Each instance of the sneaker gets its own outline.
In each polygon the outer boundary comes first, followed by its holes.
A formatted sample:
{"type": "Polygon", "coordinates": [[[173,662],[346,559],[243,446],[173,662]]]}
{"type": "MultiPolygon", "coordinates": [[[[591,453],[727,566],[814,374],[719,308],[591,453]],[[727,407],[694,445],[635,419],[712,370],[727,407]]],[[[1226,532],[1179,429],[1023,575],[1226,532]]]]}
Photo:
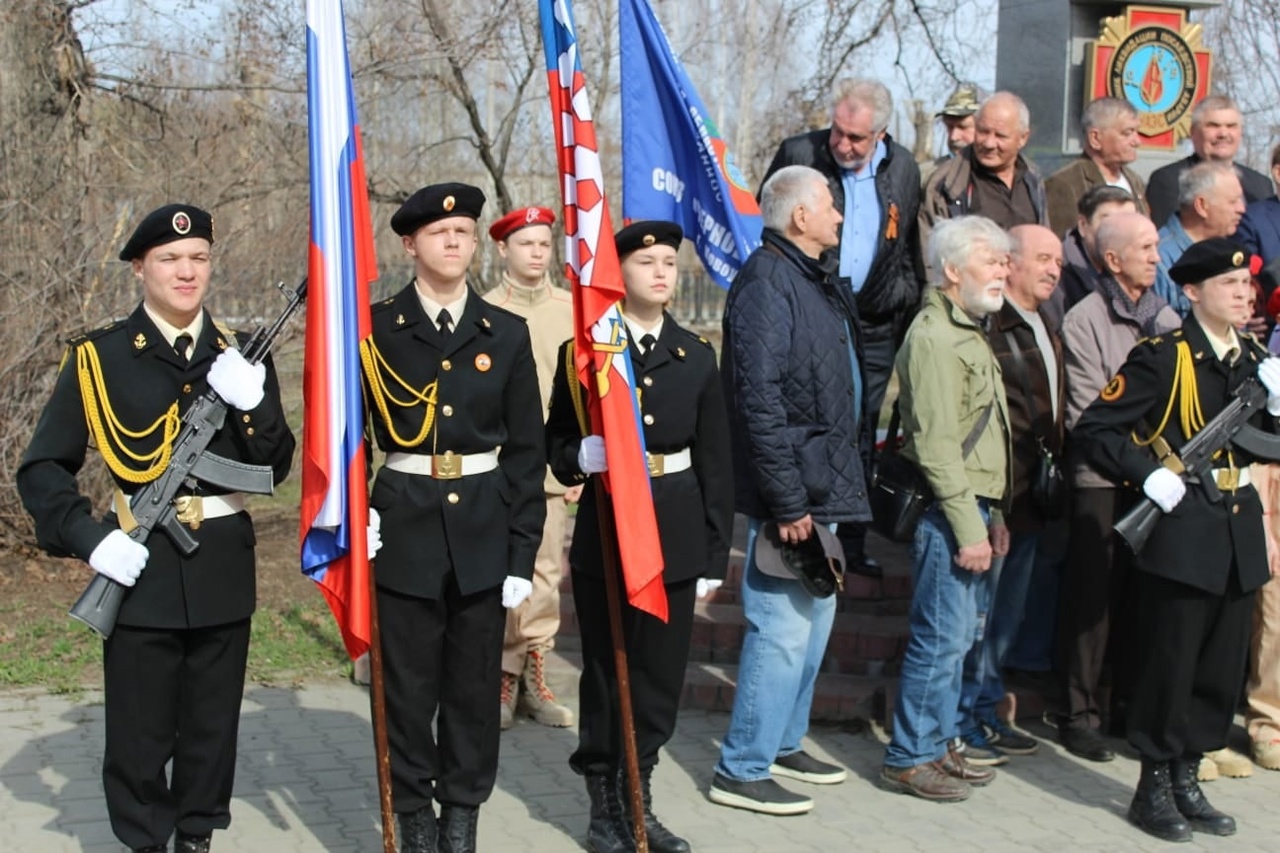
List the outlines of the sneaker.
{"type": "Polygon", "coordinates": [[[814,804],[812,798],[789,791],[771,778],[752,781],[738,781],[716,772],[707,795],[711,801],[718,804],[773,815],[793,815],[806,813],[812,810],[814,804]]]}
{"type": "Polygon", "coordinates": [[[985,736],[979,731],[967,736],[958,739],[955,744],[956,750],[967,763],[977,766],[992,767],[1007,764],[1009,759],[1007,755],[987,742],[985,736]]]}
{"type": "Polygon", "coordinates": [[[1253,741],[1251,749],[1254,761],[1263,768],[1271,770],[1280,770],[1280,739],[1274,739],[1267,741],[1253,741]]]}
{"type": "Polygon", "coordinates": [[[1202,760],[1207,759],[1212,761],[1217,767],[1219,776],[1230,778],[1246,778],[1252,775],[1252,764],[1246,756],[1229,748],[1224,748],[1219,750],[1205,753],[1202,760]]]}
{"type": "Polygon", "coordinates": [[[971,793],[970,785],[951,776],[940,767],[938,762],[929,762],[912,767],[902,768],[885,765],[881,769],[880,780],[881,787],[887,790],[911,795],[937,802],[958,802],[967,799],[971,793]]]}
{"type": "Polygon", "coordinates": [[[1035,739],[1016,730],[1001,720],[997,720],[991,723],[984,723],[981,727],[988,743],[997,748],[1000,752],[1010,755],[1032,755],[1038,753],[1039,743],[1035,739]]]}
{"type": "Polygon", "coordinates": [[[813,784],[828,785],[841,783],[847,779],[848,774],[846,769],[837,765],[821,761],[802,750],[783,756],[779,756],[770,767],[770,772],[775,775],[813,784]]]}

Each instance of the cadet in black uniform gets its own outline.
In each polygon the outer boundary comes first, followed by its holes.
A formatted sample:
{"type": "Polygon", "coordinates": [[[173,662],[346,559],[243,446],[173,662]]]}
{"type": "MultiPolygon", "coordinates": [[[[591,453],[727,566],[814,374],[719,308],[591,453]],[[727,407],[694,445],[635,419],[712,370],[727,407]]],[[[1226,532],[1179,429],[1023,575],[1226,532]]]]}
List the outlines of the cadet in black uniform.
{"type": "MultiPolygon", "coordinates": [[[[1269,393],[1268,413],[1280,414],[1280,359],[1271,358],[1260,344],[1235,329],[1249,319],[1251,290],[1248,251],[1227,239],[1215,238],[1191,245],[1169,272],[1192,302],[1192,312],[1178,332],[1142,341],[1074,429],[1073,438],[1095,469],[1127,486],[1137,486],[1165,512],[1137,560],[1133,591],[1136,614],[1135,682],[1128,712],[1128,739],[1142,757],[1142,775],[1128,816],[1149,834],[1171,841],[1190,841],[1192,829],[1224,836],[1235,832],[1235,821],[1208,805],[1195,779],[1201,755],[1224,747],[1244,676],[1255,592],[1269,577],[1261,502],[1248,477],[1251,457],[1238,449],[1223,448],[1213,475],[1222,495],[1214,501],[1198,481],[1190,484],[1156,460],[1177,451],[1230,402],[1234,389],[1255,372],[1269,393]]],[[[1255,425],[1274,430],[1275,419],[1259,412],[1255,425]]]]}
{"type": "Polygon", "coordinates": [[[17,485],[25,506],[34,518],[39,545],[52,555],[83,559],[98,572],[128,587],[115,628],[104,644],[105,744],[103,782],[112,829],[122,842],[137,851],[165,851],[176,828],[179,853],[209,851],[211,831],[229,826],[240,706],[255,593],[254,529],[242,495],[199,483],[184,515],[200,548],[190,557],[182,557],[159,530],[141,545],[121,530],[114,513],[96,521],[75,480],[91,443],[100,452],[118,488],[115,505],[165,470],[184,409],[211,387],[233,408],[208,450],[229,459],[272,467],[276,483],[289,472],[295,442],[282,413],[277,378],[269,363],[251,367],[238,352],[236,336],[217,327],[203,305],[211,273],[212,220],[208,213],[191,205],[171,204],[146,215],[120,253],[142,285],[144,299],[129,317],[71,341],[54,388],[18,470],[17,485]],[[172,760],[171,779],[166,779],[166,763],[172,760]]]}
{"type": "Polygon", "coordinates": [[[394,810],[401,815],[402,851],[435,853],[438,827],[432,799],[441,802],[439,849],[445,853],[474,852],[478,808],[492,793],[498,760],[501,665],[505,611],[527,598],[545,516],[542,406],[528,331],[522,318],[486,302],[469,289],[464,277],[477,246],[476,223],[486,199],[478,188],[456,183],[424,187],[408,199],[390,221],[414,261],[415,277],[398,295],[372,307],[372,335],[361,348],[365,386],[376,444],[388,455],[371,492],[370,505],[380,513],[381,548],[375,568],[382,641],[394,810]],[[438,708],[438,741],[431,729],[438,708]]]}
{"type": "MultiPolygon", "coordinates": [[[[665,311],[677,282],[676,256],[683,234],[675,223],[642,221],[622,229],[615,238],[626,289],[623,307],[650,463],[651,485],[665,566],[663,576],[669,607],[668,623],[623,604],[623,631],[626,637],[636,735],[650,850],[674,853],[691,849],[688,844],[658,824],[650,809],[650,777],[660,749],[673,735],[689,649],[695,597],[724,577],[732,528],[733,492],[727,420],[714,352],[707,341],[677,325],[665,311]]],[[[582,640],[579,745],[569,762],[575,771],[585,775],[592,806],[587,845],[596,853],[636,849],[620,798],[626,799],[616,679],[604,583],[595,489],[589,485],[583,493],[570,552],[574,602],[582,640]]],[[[569,383],[573,342],[561,348],[546,428],[551,472],[567,486],[585,481],[588,474],[606,470],[603,443],[598,436],[582,437],[574,398],[569,383]]]]}

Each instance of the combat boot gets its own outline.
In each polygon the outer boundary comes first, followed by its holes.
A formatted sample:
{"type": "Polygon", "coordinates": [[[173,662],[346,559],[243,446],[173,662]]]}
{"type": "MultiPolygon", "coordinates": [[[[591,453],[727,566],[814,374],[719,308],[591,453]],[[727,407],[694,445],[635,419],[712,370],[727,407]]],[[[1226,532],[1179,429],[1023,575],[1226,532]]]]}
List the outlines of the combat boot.
{"type": "MultiPolygon", "coordinates": [[[[691,853],[691,847],[686,840],[677,836],[664,826],[652,812],[651,780],[652,767],[640,770],[643,813],[645,829],[649,850],[653,853],[691,853]]],[[[618,791],[626,816],[625,827],[630,835],[634,824],[631,815],[631,799],[628,791],[626,771],[621,771],[618,775],[618,791]]]]}
{"type": "Polygon", "coordinates": [[[1139,783],[1128,813],[1129,820],[1147,833],[1163,840],[1174,842],[1187,842],[1193,839],[1191,826],[1175,806],[1169,764],[1143,758],[1139,783]]]}
{"type": "Polygon", "coordinates": [[[616,772],[586,774],[585,780],[590,803],[590,811],[587,841],[587,849],[593,853],[633,853],[636,849],[630,829],[626,824],[620,799],[616,772]]]}
{"type": "Polygon", "coordinates": [[[501,675],[500,706],[500,729],[505,730],[511,728],[514,723],[514,717],[519,687],[519,677],[504,671],[501,675]]]}
{"type": "Polygon", "coordinates": [[[1236,823],[1233,818],[1215,809],[1207,800],[1197,781],[1197,769],[1199,758],[1185,758],[1171,762],[1171,770],[1173,799],[1177,810],[1190,824],[1192,830],[1220,836],[1233,835],[1236,831],[1236,823]]]}
{"type": "Polygon", "coordinates": [[[476,853],[476,843],[478,814],[479,808],[459,805],[442,804],[439,825],[439,853],[476,853]]]}
{"type": "Polygon", "coordinates": [[[432,805],[427,805],[419,810],[399,815],[400,842],[401,853],[438,853],[438,833],[436,816],[432,805]]]}
{"type": "Polygon", "coordinates": [[[174,853],[210,853],[211,843],[211,834],[193,835],[180,831],[176,833],[174,853]]]}
{"type": "Polygon", "coordinates": [[[574,714],[571,709],[558,703],[556,697],[545,681],[545,664],[547,648],[532,648],[527,652],[522,678],[521,706],[530,717],[540,724],[553,727],[568,727],[574,724],[574,714]]]}

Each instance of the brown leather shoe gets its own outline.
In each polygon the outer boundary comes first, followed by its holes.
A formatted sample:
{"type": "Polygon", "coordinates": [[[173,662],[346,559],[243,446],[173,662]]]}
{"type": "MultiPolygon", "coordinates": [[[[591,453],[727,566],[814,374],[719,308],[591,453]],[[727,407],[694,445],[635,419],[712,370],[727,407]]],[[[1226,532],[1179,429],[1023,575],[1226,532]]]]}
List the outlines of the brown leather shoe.
{"type": "Polygon", "coordinates": [[[965,761],[963,754],[956,750],[954,744],[948,744],[947,753],[937,763],[942,771],[951,777],[977,787],[986,786],[994,780],[996,773],[994,769],[976,766],[965,761]]]}
{"type": "Polygon", "coordinates": [[[928,800],[940,802],[958,802],[967,799],[971,792],[970,786],[965,782],[952,777],[939,766],[940,762],[930,762],[906,768],[883,766],[880,777],[881,786],[887,790],[913,795],[928,800]]]}

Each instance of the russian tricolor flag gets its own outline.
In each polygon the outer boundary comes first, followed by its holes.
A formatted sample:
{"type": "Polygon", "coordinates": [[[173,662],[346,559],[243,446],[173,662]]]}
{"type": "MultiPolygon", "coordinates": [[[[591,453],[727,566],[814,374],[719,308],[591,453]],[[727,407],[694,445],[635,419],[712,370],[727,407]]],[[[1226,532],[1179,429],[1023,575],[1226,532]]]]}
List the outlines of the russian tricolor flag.
{"type": "Polygon", "coordinates": [[[370,643],[369,561],[367,547],[368,502],[359,344],[370,332],[369,283],[377,277],[369,203],[340,0],[307,0],[307,64],[310,183],[310,246],[304,377],[304,410],[301,518],[301,571],[318,583],[338,623],[349,655],[354,659],[368,650],[370,643]]]}

